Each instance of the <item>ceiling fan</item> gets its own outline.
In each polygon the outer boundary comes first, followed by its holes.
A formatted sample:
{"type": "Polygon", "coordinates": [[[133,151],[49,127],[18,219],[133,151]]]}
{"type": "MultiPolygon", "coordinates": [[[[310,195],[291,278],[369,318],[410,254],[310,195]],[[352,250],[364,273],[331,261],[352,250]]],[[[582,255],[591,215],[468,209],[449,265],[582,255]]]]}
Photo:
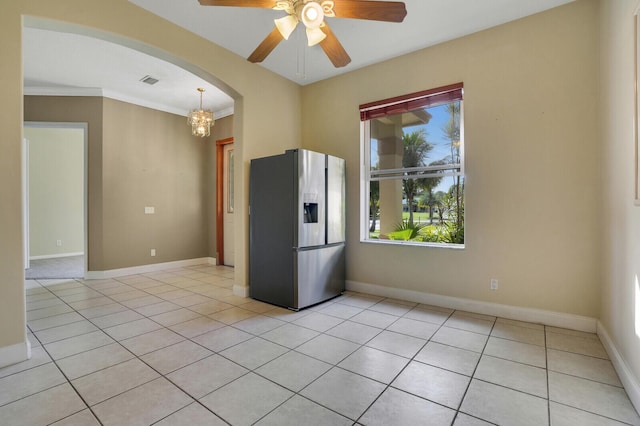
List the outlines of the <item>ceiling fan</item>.
{"type": "Polygon", "coordinates": [[[262,62],[283,39],[288,39],[300,21],[305,25],[309,47],[319,44],[335,67],[343,67],[350,63],[351,59],[329,26],[325,21],[325,17],[347,18],[394,22],[402,22],[407,14],[404,2],[388,1],[356,0],[198,0],[202,6],[226,6],[264,8],[285,11],[289,15],[275,20],[275,27],[272,31],[260,44],[247,59],[252,63],[262,62]]]}

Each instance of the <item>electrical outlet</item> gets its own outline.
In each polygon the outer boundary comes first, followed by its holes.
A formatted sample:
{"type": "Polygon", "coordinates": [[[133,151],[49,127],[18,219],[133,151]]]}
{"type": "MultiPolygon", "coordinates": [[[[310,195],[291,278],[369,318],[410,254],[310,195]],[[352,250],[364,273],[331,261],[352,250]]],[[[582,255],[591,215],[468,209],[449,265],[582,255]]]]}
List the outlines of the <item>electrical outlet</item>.
{"type": "Polygon", "coordinates": [[[145,207],[144,209],[144,213],[147,214],[155,214],[155,207],[145,207]]]}
{"type": "Polygon", "coordinates": [[[56,246],[61,247],[62,245],[62,240],[56,240],[56,246]]]}
{"type": "Polygon", "coordinates": [[[490,281],[490,290],[498,290],[498,280],[494,278],[493,277],[490,281]]]}
{"type": "Polygon", "coordinates": [[[150,251],[150,255],[153,257],[156,256],[156,249],[151,249],[150,251]]]}

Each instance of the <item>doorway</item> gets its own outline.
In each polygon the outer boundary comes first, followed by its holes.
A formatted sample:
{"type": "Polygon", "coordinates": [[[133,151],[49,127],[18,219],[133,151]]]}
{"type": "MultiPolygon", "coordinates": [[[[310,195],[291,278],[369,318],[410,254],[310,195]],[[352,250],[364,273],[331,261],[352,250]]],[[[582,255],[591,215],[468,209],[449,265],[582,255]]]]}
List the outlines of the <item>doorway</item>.
{"type": "Polygon", "coordinates": [[[216,141],[216,241],[218,256],[218,263],[227,266],[234,266],[235,262],[234,253],[235,249],[234,242],[234,204],[235,200],[234,193],[234,138],[229,138],[216,141]]]}
{"type": "Polygon", "coordinates": [[[51,279],[84,278],[87,270],[86,203],[86,173],[87,123],[78,123],[24,122],[24,165],[25,169],[23,177],[24,202],[24,219],[25,275],[27,279],[51,279]]]}

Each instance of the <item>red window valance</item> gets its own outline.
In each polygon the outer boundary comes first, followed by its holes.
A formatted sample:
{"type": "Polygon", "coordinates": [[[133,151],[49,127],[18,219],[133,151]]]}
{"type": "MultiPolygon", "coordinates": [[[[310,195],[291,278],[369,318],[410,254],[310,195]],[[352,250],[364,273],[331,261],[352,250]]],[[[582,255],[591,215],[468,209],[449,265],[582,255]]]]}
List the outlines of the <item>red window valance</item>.
{"type": "Polygon", "coordinates": [[[463,99],[463,82],[424,91],[387,99],[360,105],[360,116],[362,121],[393,115],[414,110],[443,104],[463,99]]]}

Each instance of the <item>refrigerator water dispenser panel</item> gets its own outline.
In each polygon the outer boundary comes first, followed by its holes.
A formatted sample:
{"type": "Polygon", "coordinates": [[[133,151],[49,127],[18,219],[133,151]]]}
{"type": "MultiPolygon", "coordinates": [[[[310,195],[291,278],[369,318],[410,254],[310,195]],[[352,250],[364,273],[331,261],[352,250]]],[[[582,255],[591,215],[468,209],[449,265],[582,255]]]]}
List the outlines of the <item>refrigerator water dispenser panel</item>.
{"type": "Polygon", "coordinates": [[[304,223],[318,223],[318,204],[316,203],[304,203],[304,223]]]}

